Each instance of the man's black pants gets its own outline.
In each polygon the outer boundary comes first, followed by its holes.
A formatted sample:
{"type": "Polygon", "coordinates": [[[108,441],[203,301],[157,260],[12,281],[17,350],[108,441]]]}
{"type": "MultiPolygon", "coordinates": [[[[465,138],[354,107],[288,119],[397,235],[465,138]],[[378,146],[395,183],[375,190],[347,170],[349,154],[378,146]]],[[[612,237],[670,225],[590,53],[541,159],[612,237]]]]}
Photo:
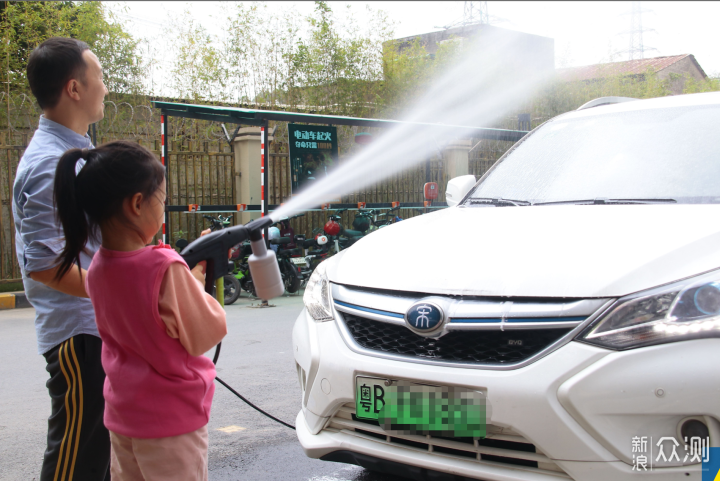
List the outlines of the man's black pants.
{"type": "Polygon", "coordinates": [[[101,364],[101,340],[95,336],[82,334],[72,337],[44,354],[50,378],[46,384],[51,398],[52,411],[48,421],[47,448],[44,455],[40,481],[109,481],[110,445],[109,433],[103,422],[104,405],[103,390],[105,374],[101,364]]]}

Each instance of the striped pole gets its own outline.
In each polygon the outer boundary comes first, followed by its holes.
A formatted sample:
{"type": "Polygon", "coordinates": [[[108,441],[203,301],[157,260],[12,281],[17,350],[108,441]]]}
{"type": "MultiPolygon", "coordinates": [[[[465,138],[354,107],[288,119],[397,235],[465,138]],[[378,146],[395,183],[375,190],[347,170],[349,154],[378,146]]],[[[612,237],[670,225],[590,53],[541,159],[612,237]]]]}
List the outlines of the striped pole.
{"type": "MultiPolygon", "coordinates": [[[[268,121],[264,119],[261,129],[261,206],[261,216],[264,217],[269,215],[268,208],[268,204],[266,201],[266,186],[269,185],[268,177],[269,145],[269,138],[266,138],[266,132],[268,132],[268,121]]],[[[264,232],[264,237],[268,239],[268,227],[265,227],[264,232]]]]}
{"type": "MultiPolygon", "coordinates": [[[[166,143],[167,129],[166,116],[163,111],[161,114],[161,164],[165,167],[166,189],[166,199],[165,204],[168,205],[169,191],[168,167],[166,160],[166,143]]],[[[169,221],[169,214],[166,207],[162,229],[162,242],[166,244],[166,226],[169,221]]]]}
{"type": "Polygon", "coordinates": [[[261,128],[261,217],[265,217],[265,133],[266,129],[263,125],[261,128]]]}

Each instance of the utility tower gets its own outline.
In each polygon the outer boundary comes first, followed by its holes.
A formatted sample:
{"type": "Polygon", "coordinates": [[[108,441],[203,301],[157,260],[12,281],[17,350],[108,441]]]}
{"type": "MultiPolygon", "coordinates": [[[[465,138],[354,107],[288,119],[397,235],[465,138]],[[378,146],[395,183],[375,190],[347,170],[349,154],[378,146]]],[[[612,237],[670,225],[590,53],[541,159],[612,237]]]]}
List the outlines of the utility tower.
{"type": "Polygon", "coordinates": [[[654,31],[651,29],[646,29],[643,27],[642,16],[643,13],[651,13],[643,8],[640,1],[632,1],[630,14],[631,22],[630,31],[624,33],[629,36],[629,45],[627,50],[619,53],[627,53],[628,60],[643,59],[646,52],[657,50],[656,48],[645,46],[643,38],[644,33],[654,31]]]}
{"type": "Polygon", "coordinates": [[[455,21],[448,25],[434,28],[441,28],[446,30],[452,28],[475,24],[490,24],[488,12],[487,1],[464,1],[464,11],[462,19],[455,21]]]}
{"type": "Polygon", "coordinates": [[[464,6],[463,25],[479,23],[482,24],[489,24],[489,20],[487,2],[485,1],[465,1],[464,6]]]}

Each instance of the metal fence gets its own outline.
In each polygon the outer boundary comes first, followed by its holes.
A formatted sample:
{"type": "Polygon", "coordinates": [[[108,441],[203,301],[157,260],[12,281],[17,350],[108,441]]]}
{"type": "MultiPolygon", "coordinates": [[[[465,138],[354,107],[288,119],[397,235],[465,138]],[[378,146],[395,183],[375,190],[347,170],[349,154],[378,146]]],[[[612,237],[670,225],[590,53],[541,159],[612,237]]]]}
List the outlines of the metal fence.
{"type": "MultiPolygon", "coordinates": [[[[172,154],[169,158],[169,204],[230,204],[234,202],[234,180],[235,176],[233,155],[220,126],[216,123],[180,118],[172,118],[170,127],[173,134],[168,141],[172,154]]],[[[10,97],[0,92],[0,111],[5,110],[0,122],[0,283],[17,282],[21,276],[15,252],[15,234],[11,203],[12,187],[19,162],[37,127],[40,111],[35,102],[25,94],[10,97]]],[[[149,104],[105,101],[105,118],[92,127],[90,133],[97,145],[116,140],[133,140],[146,147],[160,157],[160,113],[149,104]]],[[[203,220],[193,216],[173,214],[168,231],[196,237],[203,228],[203,220]]]]}
{"type": "MultiPolygon", "coordinates": [[[[219,123],[178,117],[169,117],[168,159],[169,189],[168,203],[172,205],[226,205],[235,203],[235,165],[232,150],[219,123]]],[[[15,235],[11,204],[12,187],[18,164],[37,126],[40,110],[32,99],[26,95],[8,96],[0,92],[0,110],[6,113],[0,121],[0,283],[17,282],[21,277],[15,253],[15,235]]],[[[145,100],[134,103],[105,101],[105,119],[96,124],[91,131],[97,145],[115,140],[134,140],[160,156],[161,137],[160,128],[160,113],[145,100]]],[[[443,199],[447,180],[441,157],[437,155],[382,182],[343,196],[341,203],[374,202],[423,202],[423,186],[426,181],[438,182],[439,199],[443,199]]],[[[290,181],[291,176],[287,140],[287,123],[278,123],[270,149],[267,192],[269,204],[281,204],[291,198],[290,181]]],[[[511,146],[512,142],[471,139],[470,173],[479,177],[511,146]]],[[[167,226],[168,242],[174,243],[180,236],[192,240],[209,224],[201,215],[172,212],[167,226]]],[[[309,212],[304,216],[290,222],[296,233],[312,234],[312,230],[325,224],[327,212],[309,212]]],[[[340,162],[350,158],[359,146],[354,143],[357,127],[338,126],[340,162]]],[[[355,214],[348,212],[343,214],[343,225],[350,225],[355,214]]],[[[421,211],[403,210],[401,216],[405,218],[420,215],[421,211]]],[[[517,129],[516,119],[508,119],[504,128],[517,129]]]]}

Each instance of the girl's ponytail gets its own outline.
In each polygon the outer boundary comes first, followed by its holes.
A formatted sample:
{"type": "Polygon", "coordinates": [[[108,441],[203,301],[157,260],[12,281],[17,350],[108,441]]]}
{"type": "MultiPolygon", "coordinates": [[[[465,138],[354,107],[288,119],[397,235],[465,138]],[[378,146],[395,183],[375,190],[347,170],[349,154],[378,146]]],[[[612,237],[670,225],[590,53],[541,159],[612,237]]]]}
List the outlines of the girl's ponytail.
{"type": "Polygon", "coordinates": [[[61,224],[65,235],[65,246],[60,256],[60,263],[55,277],[60,280],[76,263],[80,270],[80,256],[89,240],[99,241],[101,236],[101,226],[114,218],[122,215],[123,200],[140,192],[147,199],[157,191],[165,178],[165,169],[152,152],[135,142],[123,141],[116,141],[99,146],[95,150],[81,149],[73,149],[66,152],[60,159],[56,169],[54,189],[54,201],[57,218],[61,224]],[[85,160],[85,165],[77,173],[77,163],[81,158],[85,160]]]}
{"type": "Polygon", "coordinates": [[[62,225],[65,237],[65,245],[60,257],[60,263],[55,277],[58,281],[77,263],[80,272],[80,254],[84,249],[90,235],[88,220],[77,194],[77,187],[76,164],[83,157],[88,163],[94,152],[86,149],[70,149],[60,159],[57,166],[54,187],[54,201],[56,212],[56,218],[62,225]]]}

